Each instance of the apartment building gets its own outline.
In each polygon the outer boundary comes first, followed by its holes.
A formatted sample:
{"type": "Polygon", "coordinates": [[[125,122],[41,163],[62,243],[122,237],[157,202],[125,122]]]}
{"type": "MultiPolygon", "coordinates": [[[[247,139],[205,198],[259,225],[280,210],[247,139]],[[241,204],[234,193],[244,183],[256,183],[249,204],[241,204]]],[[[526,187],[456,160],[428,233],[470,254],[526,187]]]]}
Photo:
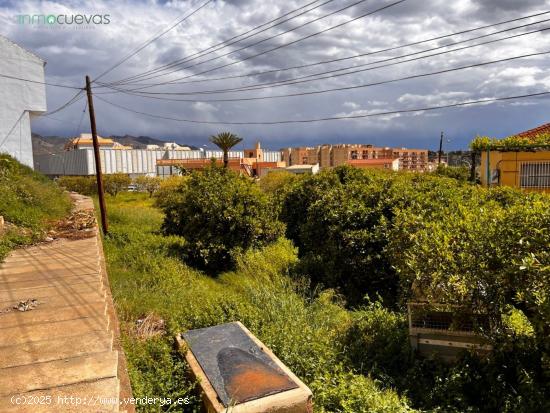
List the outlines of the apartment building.
{"type": "Polygon", "coordinates": [[[301,147],[296,147],[294,148],[285,148],[281,150],[281,160],[287,164],[285,165],[305,165],[309,164],[308,155],[309,157],[309,150],[313,148],[301,147]]]}
{"type": "Polygon", "coordinates": [[[325,168],[336,167],[342,165],[351,165],[364,168],[382,168],[395,170],[396,166],[398,170],[405,170],[423,172],[428,169],[428,150],[384,147],[376,147],[372,145],[364,144],[340,144],[338,145],[321,145],[316,147],[306,148],[302,147],[298,148],[286,148],[282,150],[282,156],[289,166],[296,165],[315,164],[319,164],[321,168],[325,168]],[[382,162],[376,162],[372,160],[387,160],[382,162]]]}

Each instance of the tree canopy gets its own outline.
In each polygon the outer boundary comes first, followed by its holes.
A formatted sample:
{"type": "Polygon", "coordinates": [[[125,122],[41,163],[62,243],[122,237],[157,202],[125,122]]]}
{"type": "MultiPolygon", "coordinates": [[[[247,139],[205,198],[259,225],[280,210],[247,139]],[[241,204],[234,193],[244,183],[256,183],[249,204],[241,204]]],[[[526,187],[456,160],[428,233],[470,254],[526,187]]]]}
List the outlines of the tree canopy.
{"type": "Polygon", "coordinates": [[[243,252],[250,248],[258,248],[276,240],[283,232],[283,226],[276,218],[268,198],[252,181],[233,172],[213,166],[203,171],[193,172],[186,181],[175,188],[177,193],[163,201],[162,207],[166,215],[163,225],[164,233],[178,235],[186,239],[184,250],[190,262],[200,267],[216,272],[232,268],[239,253],[243,252]]]}
{"type": "Polygon", "coordinates": [[[224,160],[224,167],[227,168],[228,164],[228,152],[235,146],[243,140],[235,134],[228,132],[223,132],[216,135],[210,137],[210,141],[217,146],[223,151],[224,160]]]}
{"type": "Polygon", "coordinates": [[[479,151],[490,149],[511,150],[520,148],[537,147],[550,147],[550,133],[543,133],[533,137],[519,136],[511,136],[503,139],[499,139],[482,136],[478,136],[470,143],[470,147],[472,150],[479,151]]]}

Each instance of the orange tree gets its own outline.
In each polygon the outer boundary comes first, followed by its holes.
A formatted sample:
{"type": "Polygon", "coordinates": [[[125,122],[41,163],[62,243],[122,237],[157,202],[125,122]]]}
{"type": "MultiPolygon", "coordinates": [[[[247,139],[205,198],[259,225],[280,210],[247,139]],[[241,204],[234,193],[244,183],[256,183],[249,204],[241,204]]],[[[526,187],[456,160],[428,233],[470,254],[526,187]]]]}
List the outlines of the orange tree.
{"type": "Polygon", "coordinates": [[[274,211],[270,206],[269,199],[254,182],[229,170],[213,166],[201,171],[194,171],[184,183],[177,187],[178,194],[162,201],[162,208],[165,213],[163,229],[166,234],[180,235],[186,240],[184,251],[188,262],[215,273],[233,268],[238,254],[250,248],[259,248],[279,238],[283,232],[283,225],[276,219],[274,211]]]}

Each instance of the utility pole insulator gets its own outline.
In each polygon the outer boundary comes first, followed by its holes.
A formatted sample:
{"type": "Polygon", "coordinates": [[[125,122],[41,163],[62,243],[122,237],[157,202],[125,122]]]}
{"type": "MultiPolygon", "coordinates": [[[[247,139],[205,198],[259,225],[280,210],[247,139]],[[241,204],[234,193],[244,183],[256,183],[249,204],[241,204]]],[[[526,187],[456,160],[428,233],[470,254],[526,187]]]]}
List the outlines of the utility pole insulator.
{"type": "Polygon", "coordinates": [[[101,222],[104,235],[108,233],[108,225],[106,213],[106,207],[104,195],[104,190],[100,158],[99,145],[97,134],[94,108],[91,88],[91,84],[89,76],[86,76],[86,89],[88,101],[88,105],[90,120],[94,152],[96,175],[97,188],[98,194],[101,217],[101,222]]]}

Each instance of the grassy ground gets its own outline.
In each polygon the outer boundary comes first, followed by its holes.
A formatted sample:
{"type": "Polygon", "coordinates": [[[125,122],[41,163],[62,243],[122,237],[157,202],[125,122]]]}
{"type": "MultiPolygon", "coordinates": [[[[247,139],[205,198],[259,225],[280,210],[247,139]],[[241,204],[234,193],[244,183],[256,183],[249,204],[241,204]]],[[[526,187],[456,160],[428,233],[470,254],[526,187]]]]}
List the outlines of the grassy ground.
{"type": "MultiPolygon", "coordinates": [[[[356,317],[340,305],[332,293],[312,294],[305,283],[291,282],[286,272],[297,259],[295,249],[288,241],[282,240],[260,251],[252,251],[241,257],[236,270],[214,278],[190,268],[180,258],[181,238],[162,236],[159,231],[163,214],[154,207],[147,195],[138,193],[123,193],[114,198],[108,198],[110,233],[104,244],[114,300],[121,322],[124,348],[128,359],[130,377],[135,397],[190,397],[191,404],[184,407],[141,406],[138,411],[197,411],[200,404],[192,391],[193,385],[187,378],[185,361],[173,349],[174,335],[185,330],[239,320],[271,348],[314,391],[315,411],[363,412],[396,412],[409,411],[405,401],[390,389],[382,389],[370,378],[353,371],[343,357],[347,334],[356,317]]],[[[372,312],[371,317],[378,318],[378,313],[372,312]]]]}
{"type": "Polygon", "coordinates": [[[8,222],[7,229],[0,236],[0,262],[6,256],[9,251],[19,245],[29,244],[37,241],[44,237],[46,231],[54,221],[63,217],[69,212],[71,205],[69,197],[52,181],[24,166],[8,155],[0,154],[0,214],[8,222]]]}

